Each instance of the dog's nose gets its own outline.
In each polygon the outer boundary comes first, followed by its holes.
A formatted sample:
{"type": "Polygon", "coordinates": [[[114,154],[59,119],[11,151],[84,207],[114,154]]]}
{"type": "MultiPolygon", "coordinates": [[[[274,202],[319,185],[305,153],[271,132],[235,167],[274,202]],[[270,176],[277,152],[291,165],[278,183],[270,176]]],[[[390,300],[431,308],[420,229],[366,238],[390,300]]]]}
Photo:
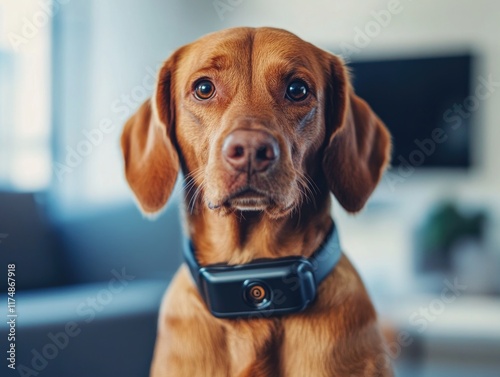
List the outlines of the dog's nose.
{"type": "Polygon", "coordinates": [[[224,158],[235,170],[253,172],[261,172],[265,170],[278,160],[279,156],[279,147],[275,138],[271,135],[264,131],[250,130],[236,130],[229,134],[224,141],[222,149],[222,153],[224,158]]]}

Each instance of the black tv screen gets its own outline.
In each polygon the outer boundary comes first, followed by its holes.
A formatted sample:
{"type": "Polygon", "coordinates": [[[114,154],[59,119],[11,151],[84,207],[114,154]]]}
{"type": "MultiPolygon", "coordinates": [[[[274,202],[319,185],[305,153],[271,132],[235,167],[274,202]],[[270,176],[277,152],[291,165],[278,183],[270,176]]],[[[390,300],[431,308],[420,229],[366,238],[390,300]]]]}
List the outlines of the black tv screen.
{"type": "Polygon", "coordinates": [[[470,96],[472,56],[468,54],[454,56],[350,62],[351,71],[354,86],[358,95],[365,99],[390,129],[393,139],[393,154],[392,165],[396,167],[406,164],[416,167],[467,168],[471,163],[471,134],[475,112],[481,107],[480,100],[470,96]]]}

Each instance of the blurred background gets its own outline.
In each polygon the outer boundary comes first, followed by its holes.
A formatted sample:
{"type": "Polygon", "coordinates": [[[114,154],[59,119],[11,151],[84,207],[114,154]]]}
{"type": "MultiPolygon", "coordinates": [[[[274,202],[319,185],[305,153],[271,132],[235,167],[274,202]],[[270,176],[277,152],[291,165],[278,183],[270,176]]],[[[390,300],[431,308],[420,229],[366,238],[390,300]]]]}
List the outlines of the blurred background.
{"type": "MultiPolygon", "coordinates": [[[[16,334],[17,372],[43,376],[147,376],[155,338],[157,312],[162,294],[181,261],[180,186],[163,214],[154,223],[142,217],[124,180],[119,141],[122,124],[153,91],[158,66],[178,47],[212,31],[235,26],[272,26],[288,29],[304,39],[342,56],[351,66],[355,88],[387,123],[394,141],[393,163],[365,210],[356,216],[347,215],[336,205],[333,212],[339,227],[343,248],[358,269],[373,298],[390,344],[389,357],[394,361],[398,377],[500,376],[500,161],[497,144],[500,139],[500,2],[489,0],[403,0],[337,1],[190,0],[150,1],[114,0],[0,0],[0,235],[1,313],[7,312],[7,264],[16,264],[16,334]]],[[[0,326],[1,352],[5,355],[8,328],[4,320],[0,326]]],[[[11,370],[1,365],[2,374],[11,370]]]]}

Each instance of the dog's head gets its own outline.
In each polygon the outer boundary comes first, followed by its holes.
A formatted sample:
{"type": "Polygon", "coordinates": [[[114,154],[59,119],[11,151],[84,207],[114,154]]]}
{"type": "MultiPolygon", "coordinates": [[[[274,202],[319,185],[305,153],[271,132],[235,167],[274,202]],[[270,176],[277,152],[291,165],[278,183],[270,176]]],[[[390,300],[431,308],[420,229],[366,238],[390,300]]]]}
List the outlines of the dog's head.
{"type": "Polygon", "coordinates": [[[181,166],[186,178],[188,198],[192,205],[198,203],[221,213],[237,211],[265,211],[270,217],[280,217],[287,214],[322,187],[329,188],[347,211],[355,212],[362,208],[378,182],[390,156],[390,137],[385,127],[365,102],[354,94],[346,68],[338,58],[282,30],[267,28],[238,28],[210,34],[176,51],[161,68],[155,93],[126,124],[122,137],[122,147],[125,159],[126,177],[145,213],[153,213],[165,206],[181,166]]]}

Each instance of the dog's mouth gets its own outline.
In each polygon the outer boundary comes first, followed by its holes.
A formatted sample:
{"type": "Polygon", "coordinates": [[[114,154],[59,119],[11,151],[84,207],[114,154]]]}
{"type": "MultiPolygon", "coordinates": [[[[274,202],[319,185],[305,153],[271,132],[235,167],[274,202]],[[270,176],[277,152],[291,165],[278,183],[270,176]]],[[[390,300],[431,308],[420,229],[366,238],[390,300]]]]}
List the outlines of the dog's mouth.
{"type": "Polygon", "coordinates": [[[263,211],[273,204],[271,198],[266,194],[251,187],[245,187],[227,196],[218,204],[209,203],[209,208],[216,209],[223,207],[230,209],[235,209],[241,211],[263,211]]]}

